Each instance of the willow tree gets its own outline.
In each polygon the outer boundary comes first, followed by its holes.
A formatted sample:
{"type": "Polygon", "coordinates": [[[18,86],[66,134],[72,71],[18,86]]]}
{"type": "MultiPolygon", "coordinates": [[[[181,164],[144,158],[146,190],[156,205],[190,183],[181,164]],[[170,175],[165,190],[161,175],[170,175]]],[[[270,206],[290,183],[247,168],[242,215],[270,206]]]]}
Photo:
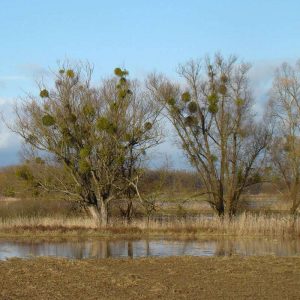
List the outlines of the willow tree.
{"type": "MultiPolygon", "coordinates": [[[[55,183],[55,190],[75,197],[98,222],[105,226],[108,220],[108,205],[110,201],[124,193],[129,188],[128,177],[133,175],[127,174],[128,162],[131,161],[132,169],[136,170],[141,161],[146,149],[158,143],[157,129],[155,123],[157,114],[152,106],[139,89],[138,84],[127,79],[128,72],[119,68],[115,69],[115,77],[102,82],[100,86],[93,86],[91,82],[93,68],[88,65],[78,65],[72,68],[66,64],[55,76],[55,81],[52,88],[47,88],[44,84],[40,85],[40,97],[30,96],[15,108],[16,122],[12,129],[24,138],[25,142],[35,149],[48,153],[56,163],[62,165],[72,184],[65,184],[52,178],[52,184],[49,188],[55,183]]],[[[48,186],[44,179],[43,185],[48,186]]]]}
{"type": "Polygon", "coordinates": [[[294,66],[284,63],[276,72],[272,87],[270,92],[270,96],[268,114],[271,117],[274,134],[271,144],[269,148],[269,152],[272,164],[272,171],[275,176],[283,182],[287,191],[287,197],[291,202],[291,213],[295,214],[300,205],[300,61],[294,66]]]}
{"type": "Polygon", "coordinates": [[[260,124],[256,123],[252,109],[253,102],[248,82],[248,73],[250,66],[244,63],[240,63],[235,57],[224,58],[217,54],[213,60],[207,58],[203,63],[192,61],[180,66],[178,71],[180,76],[185,80],[185,86],[174,83],[162,75],[151,75],[148,81],[148,86],[154,98],[164,106],[166,115],[173,125],[183,150],[190,162],[197,170],[204,187],[203,194],[207,194],[208,201],[220,216],[226,214],[231,217],[236,213],[241,196],[245,189],[259,180],[259,161],[263,157],[262,153],[266,146],[268,137],[267,133],[260,124]]]}

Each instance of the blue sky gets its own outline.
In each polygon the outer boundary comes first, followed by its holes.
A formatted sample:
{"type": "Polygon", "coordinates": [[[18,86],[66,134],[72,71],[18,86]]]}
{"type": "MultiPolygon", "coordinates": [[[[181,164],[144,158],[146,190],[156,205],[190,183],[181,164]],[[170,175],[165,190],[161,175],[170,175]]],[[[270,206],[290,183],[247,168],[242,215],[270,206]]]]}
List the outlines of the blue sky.
{"type": "MultiPolygon", "coordinates": [[[[300,1],[256,0],[249,1],[223,0],[198,1],[194,0],[151,0],[128,1],[64,0],[41,1],[35,0],[1,0],[0,5],[0,35],[1,39],[0,56],[0,110],[10,118],[11,104],[27,92],[35,90],[35,81],[49,68],[55,69],[58,60],[70,59],[90,60],[95,66],[95,79],[109,75],[116,66],[126,67],[133,77],[142,77],[152,71],[164,72],[173,76],[178,63],[194,58],[220,51],[225,55],[234,54],[253,64],[251,75],[255,95],[258,99],[257,110],[261,108],[274,68],[284,61],[294,61],[300,57],[300,40],[299,36],[300,24],[300,1]]],[[[0,131],[0,166],[17,162],[19,143],[16,137],[10,133],[1,124],[0,131]]],[[[163,151],[172,153],[176,168],[185,164],[170,141],[159,148],[163,151]]]]}

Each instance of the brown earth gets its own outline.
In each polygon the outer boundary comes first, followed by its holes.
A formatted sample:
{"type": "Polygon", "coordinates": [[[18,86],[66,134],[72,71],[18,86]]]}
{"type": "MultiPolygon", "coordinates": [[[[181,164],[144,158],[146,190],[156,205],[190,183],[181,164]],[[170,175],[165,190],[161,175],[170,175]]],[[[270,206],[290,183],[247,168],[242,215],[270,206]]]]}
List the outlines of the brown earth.
{"type": "Polygon", "coordinates": [[[117,259],[89,260],[72,260],[49,258],[42,258],[25,260],[15,259],[0,262],[0,299],[300,299],[300,258],[252,257],[205,258],[197,257],[171,257],[169,258],[117,259]]]}

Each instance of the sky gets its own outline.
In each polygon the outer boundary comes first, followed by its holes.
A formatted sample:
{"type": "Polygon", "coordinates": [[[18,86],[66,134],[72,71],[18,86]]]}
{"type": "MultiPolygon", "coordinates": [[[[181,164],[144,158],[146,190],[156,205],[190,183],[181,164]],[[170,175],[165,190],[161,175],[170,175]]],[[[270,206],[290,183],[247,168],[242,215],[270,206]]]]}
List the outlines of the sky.
{"type": "MultiPolygon", "coordinates": [[[[176,76],[176,66],[192,58],[196,59],[208,54],[213,55],[216,51],[226,55],[234,54],[253,65],[250,75],[255,97],[257,101],[256,110],[261,111],[266,100],[274,69],[284,61],[293,62],[300,58],[299,20],[300,0],[212,0],[208,1],[200,0],[147,0],[108,1],[94,0],[53,0],[49,1],[31,0],[0,0],[0,110],[7,120],[13,121],[12,107],[15,102],[28,93],[36,92],[36,81],[47,74],[48,70],[55,70],[58,62],[66,59],[88,61],[94,64],[95,69],[94,78],[98,80],[111,74],[114,68],[118,66],[128,69],[132,77],[144,78],[150,71],[163,72],[170,76],[176,76]]],[[[0,128],[0,166],[14,164],[19,161],[20,140],[1,123],[0,128]]],[[[186,164],[181,153],[174,144],[173,134],[166,134],[169,138],[160,147],[158,152],[163,156],[168,153],[175,168],[185,168],[186,164]]]]}

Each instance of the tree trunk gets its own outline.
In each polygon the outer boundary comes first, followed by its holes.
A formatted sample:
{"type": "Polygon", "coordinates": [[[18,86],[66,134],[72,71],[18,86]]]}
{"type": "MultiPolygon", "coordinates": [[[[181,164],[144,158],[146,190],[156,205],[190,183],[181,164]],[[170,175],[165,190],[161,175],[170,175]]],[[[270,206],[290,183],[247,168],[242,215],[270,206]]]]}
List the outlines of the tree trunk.
{"type": "Polygon", "coordinates": [[[228,199],[228,203],[226,209],[227,207],[226,211],[227,217],[230,219],[228,220],[232,220],[232,219],[236,214],[236,206],[235,199],[228,199]]]}
{"type": "Polygon", "coordinates": [[[290,209],[290,213],[295,216],[297,215],[297,210],[299,206],[298,193],[296,189],[295,189],[290,193],[290,197],[292,201],[292,207],[290,209]]]}
{"type": "Polygon", "coordinates": [[[126,217],[127,223],[129,223],[130,224],[132,220],[133,210],[133,204],[131,199],[127,201],[126,217]]]}
{"type": "Polygon", "coordinates": [[[100,200],[100,219],[101,225],[102,227],[106,227],[108,223],[108,203],[106,201],[102,200],[100,200]]]}
{"type": "Polygon", "coordinates": [[[294,203],[293,202],[292,208],[291,206],[290,213],[295,216],[297,215],[297,213],[298,205],[294,203]]]}
{"type": "Polygon", "coordinates": [[[294,195],[292,205],[292,207],[290,208],[290,212],[293,217],[293,221],[292,230],[295,231],[295,229],[297,218],[297,211],[299,204],[297,202],[297,195],[294,194],[293,197],[294,195]]]}
{"type": "Polygon", "coordinates": [[[225,213],[224,208],[224,200],[219,199],[219,200],[215,208],[217,212],[219,217],[223,217],[224,215],[224,211],[225,213]]]}
{"type": "Polygon", "coordinates": [[[230,222],[232,219],[236,214],[236,209],[232,204],[228,211],[228,215],[230,222]]]}
{"type": "Polygon", "coordinates": [[[98,208],[96,205],[89,205],[87,208],[90,215],[95,221],[97,225],[97,226],[106,227],[108,223],[108,204],[101,200],[100,205],[98,208]]]}
{"type": "Polygon", "coordinates": [[[100,227],[101,221],[101,216],[99,210],[96,205],[89,205],[87,208],[89,214],[96,223],[98,227],[99,225],[100,227]]]}

